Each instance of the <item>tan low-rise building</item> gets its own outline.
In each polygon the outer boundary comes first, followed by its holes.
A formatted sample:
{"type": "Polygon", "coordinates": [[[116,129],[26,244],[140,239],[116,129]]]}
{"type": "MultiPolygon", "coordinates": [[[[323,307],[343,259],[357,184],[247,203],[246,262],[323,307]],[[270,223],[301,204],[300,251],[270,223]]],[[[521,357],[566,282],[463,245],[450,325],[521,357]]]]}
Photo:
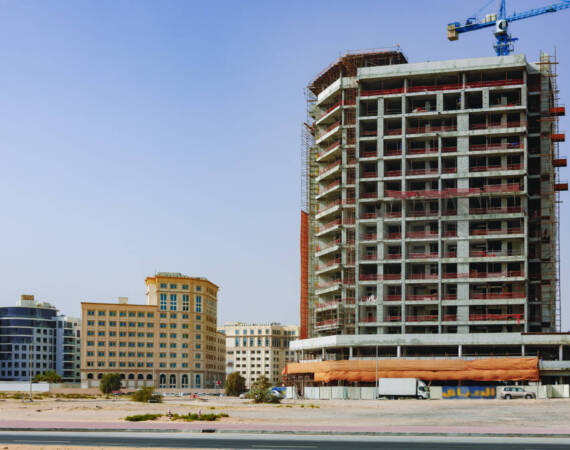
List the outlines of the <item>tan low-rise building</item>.
{"type": "Polygon", "coordinates": [[[299,327],[295,325],[282,325],[278,323],[262,324],[250,324],[239,322],[224,323],[222,330],[226,338],[226,375],[237,371],[245,378],[248,389],[260,376],[265,376],[274,384],[279,384],[282,380],[281,373],[286,363],[292,360],[294,354],[289,351],[289,342],[299,338],[299,327]]]}
{"type": "Polygon", "coordinates": [[[217,331],[217,298],[218,286],[204,278],[189,277],[179,273],[159,273],[146,279],[146,304],[129,304],[126,298],[120,297],[118,303],[82,302],[82,325],[85,332],[81,344],[81,380],[84,387],[98,386],[99,380],[105,373],[119,373],[125,380],[125,387],[134,388],[145,385],[173,389],[210,388],[221,386],[225,378],[224,361],[221,355],[225,353],[224,340],[217,331]]]}

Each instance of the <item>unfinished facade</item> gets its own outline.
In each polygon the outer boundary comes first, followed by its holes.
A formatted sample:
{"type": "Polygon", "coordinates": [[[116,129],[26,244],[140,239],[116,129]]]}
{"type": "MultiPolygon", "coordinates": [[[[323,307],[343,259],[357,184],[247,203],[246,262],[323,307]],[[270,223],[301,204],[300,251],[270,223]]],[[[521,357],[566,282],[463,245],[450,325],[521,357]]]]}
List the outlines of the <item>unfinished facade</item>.
{"type": "Polygon", "coordinates": [[[308,115],[303,137],[303,209],[301,221],[301,338],[342,335],[514,333],[560,331],[560,301],[558,267],[558,192],[568,187],[558,181],[557,168],[567,164],[558,154],[558,144],[565,136],[558,132],[557,119],[565,110],[557,104],[555,60],[542,54],[539,63],[528,63],[523,55],[408,64],[401,52],[383,51],[345,55],[323,72],[307,87],[308,115]]]}

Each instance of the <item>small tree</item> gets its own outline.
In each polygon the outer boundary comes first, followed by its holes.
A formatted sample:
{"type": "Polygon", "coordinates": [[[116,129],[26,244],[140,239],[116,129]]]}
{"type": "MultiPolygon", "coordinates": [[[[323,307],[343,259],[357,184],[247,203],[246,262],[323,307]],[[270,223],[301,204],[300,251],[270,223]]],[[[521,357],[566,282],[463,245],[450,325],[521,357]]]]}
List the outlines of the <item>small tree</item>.
{"type": "Polygon", "coordinates": [[[135,391],[131,396],[131,400],[139,402],[143,402],[145,403],[152,399],[153,399],[157,402],[162,402],[162,395],[154,393],[154,387],[143,387],[135,391]]]}
{"type": "Polygon", "coordinates": [[[55,371],[53,370],[48,370],[42,374],[36,374],[32,381],[35,383],[39,382],[56,383],[62,383],[63,381],[62,377],[55,371]]]}
{"type": "Polygon", "coordinates": [[[227,376],[225,387],[225,394],[229,396],[238,396],[245,391],[245,380],[238,372],[234,372],[227,376]]]}
{"type": "Polygon", "coordinates": [[[260,376],[254,384],[253,384],[248,397],[254,400],[255,403],[280,403],[280,398],[272,394],[270,389],[271,385],[268,378],[264,376],[260,376]]]}
{"type": "Polygon", "coordinates": [[[102,393],[105,394],[109,394],[121,388],[121,379],[120,374],[116,373],[111,373],[103,375],[100,381],[99,386],[102,393]]]}

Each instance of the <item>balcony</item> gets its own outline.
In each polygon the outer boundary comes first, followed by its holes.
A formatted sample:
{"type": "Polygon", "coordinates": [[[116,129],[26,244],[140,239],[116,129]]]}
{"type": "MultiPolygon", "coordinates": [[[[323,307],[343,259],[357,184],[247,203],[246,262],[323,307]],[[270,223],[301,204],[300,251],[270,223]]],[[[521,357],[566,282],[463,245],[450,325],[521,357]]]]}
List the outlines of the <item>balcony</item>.
{"type": "Polygon", "coordinates": [[[418,210],[414,211],[408,211],[407,216],[410,217],[421,217],[436,216],[440,213],[439,212],[438,210],[418,210]]]}
{"type": "Polygon", "coordinates": [[[437,175],[438,173],[438,168],[426,168],[424,169],[408,169],[406,173],[408,177],[409,176],[430,175],[437,175]]]}
{"type": "Polygon", "coordinates": [[[399,294],[395,294],[397,295],[386,295],[384,298],[385,301],[400,301],[402,300],[402,296],[399,294]]]}
{"type": "Polygon", "coordinates": [[[408,253],[407,257],[409,258],[407,259],[431,259],[440,257],[438,252],[425,252],[423,253],[408,253]]]}
{"type": "Polygon", "coordinates": [[[336,247],[340,245],[340,239],[336,239],[338,240],[333,241],[330,243],[328,243],[323,246],[316,246],[316,251],[317,253],[322,251],[330,249],[336,247]]]}
{"type": "Polygon", "coordinates": [[[387,233],[386,235],[386,239],[393,240],[401,239],[402,235],[401,232],[395,232],[391,233],[387,233]]]}
{"type": "Polygon", "coordinates": [[[522,234],[522,228],[509,228],[507,229],[474,229],[470,230],[470,235],[473,236],[489,235],[512,234],[522,234]]]}
{"type": "Polygon", "coordinates": [[[321,271],[328,268],[336,266],[341,264],[341,258],[337,258],[319,265],[316,269],[317,271],[321,271]]]}
{"type": "Polygon", "coordinates": [[[523,164],[509,164],[505,167],[500,165],[486,165],[474,166],[470,167],[470,172],[480,172],[495,171],[516,170],[520,170],[524,169],[523,164]]]}
{"type": "Polygon", "coordinates": [[[473,152],[480,151],[495,151],[519,149],[523,149],[524,147],[523,143],[519,142],[520,143],[490,144],[484,144],[470,145],[469,150],[473,152]]]}
{"type": "Polygon", "coordinates": [[[332,328],[338,328],[339,326],[339,320],[337,319],[332,319],[328,320],[322,321],[315,323],[315,328],[317,329],[332,328]]]}
{"type": "Polygon", "coordinates": [[[322,158],[327,155],[332,154],[338,149],[340,149],[340,140],[337,140],[330,145],[325,149],[317,154],[316,158],[318,160],[322,158]]]}
{"type": "Polygon", "coordinates": [[[407,134],[420,134],[425,133],[446,132],[450,132],[457,131],[457,124],[451,124],[449,125],[424,125],[415,127],[411,127],[407,129],[407,134]]]}
{"type": "Polygon", "coordinates": [[[360,274],[359,279],[361,281],[389,281],[400,280],[401,278],[401,274],[360,274]]]}
{"type": "Polygon", "coordinates": [[[342,161],[340,159],[330,164],[323,168],[319,171],[319,177],[321,177],[325,174],[329,172],[332,172],[332,170],[340,166],[342,161]]]}
{"type": "Polygon", "coordinates": [[[402,258],[402,254],[400,253],[389,253],[385,255],[385,259],[390,260],[398,260],[402,258]]]}
{"type": "Polygon", "coordinates": [[[470,250],[470,257],[477,258],[482,258],[505,257],[514,257],[523,255],[523,249],[518,250],[504,251],[482,250],[470,250]]]}
{"type": "Polygon", "coordinates": [[[488,321],[492,320],[495,321],[499,321],[516,320],[518,325],[523,318],[523,314],[518,313],[516,314],[469,314],[469,321],[488,321]]]}
{"type": "Polygon", "coordinates": [[[367,317],[363,318],[360,318],[359,320],[360,322],[369,323],[373,323],[377,322],[377,317],[367,317]]]}
{"type": "Polygon", "coordinates": [[[377,234],[375,233],[366,233],[368,234],[364,234],[360,235],[360,240],[363,241],[373,241],[377,240],[377,234]]]}
{"type": "Polygon", "coordinates": [[[374,171],[366,171],[361,174],[360,178],[364,179],[369,178],[377,178],[378,176],[378,172],[374,171]]]}
{"type": "Polygon", "coordinates": [[[426,322],[437,321],[439,316],[435,315],[409,315],[405,318],[407,322],[426,322]]]}
{"type": "Polygon", "coordinates": [[[438,299],[438,294],[407,294],[406,297],[406,301],[437,301],[438,299]]]}
{"type": "Polygon", "coordinates": [[[438,232],[436,231],[418,231],[412,232],[414,231],[410,231],[406,233],[406,237],[409,238],[419,239],[432,238],[437,238],[438,236],[438,232]]]}
{"type": "Polygon", "coordinates": [[[476,123],[470,123],[469,128],[471,130],[494,129],[516,128],[520,127],[524,127],[527,125],[526,121],[518,120],[519,121],[503,122],[498,122],[476,123]]]}
{"type": "Polygon", "coordinates": [[[516,206],[514,207],[498,207],[476,208],[470,208],[468,212],[472,215],[500,214],[523,213],[525,209],[521,206],[516,206]]]}
{"type": "MultiPolygon", "coordinates": [[[[401,156],[402,154],[402,150],[400,149],[386,149],[384,152],[384,156],[388,157],[389,156],[401,156]]],[[[401,130],[399,130],[399,131],[401,135],[401,130]]]]}
{"type": "Polygon", "coordinates": [[[401,322],[401,316],[393,315],[388,315],[390,316],[385,316],[385,322],[401,322]]]}
{"type": "Polygon", "coordinates": [[[438,279],[438,274],[418,273],[412,273],[414,274],[410,274],[405,277],[409,280],[433,280],[438,279]]]}
{"type": "Polygon", "coordinates": [[[406,154],[409,155],[430,154],[434,153],[438,153],[438,149],[433,147],[418,147],[414,148],[411,148],[407,149],[406,154]]]}
{"type": "Polygon", "coordinates": [[[527,295],[523,292],[509,292],[495,293],[491,292],[483,293],[479,293],[471,292],[470,295],[470,299],[475,300],[483,300],[506,299],[525,299],[527,295]]]}

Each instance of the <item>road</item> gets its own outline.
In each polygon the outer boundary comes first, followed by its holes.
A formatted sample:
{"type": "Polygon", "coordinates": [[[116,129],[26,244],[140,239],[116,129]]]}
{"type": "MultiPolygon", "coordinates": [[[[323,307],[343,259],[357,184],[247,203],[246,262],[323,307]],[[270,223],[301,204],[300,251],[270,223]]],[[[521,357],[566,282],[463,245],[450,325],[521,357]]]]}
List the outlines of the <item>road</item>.
{"type": "Polygon", "coordinates": [[[53,445],[60,446],[133,447],[146,448],[151,447],[174,448],[251,449],[255,450],[266,449],[347,449],[357,448],[361,450],[372,449],[407,449],[434,450],[438,449],[451,450],[459,449],[492,450],[563,450],[570,448],[570,439],[564,438],[502,438],[454,437],[392,436],[394,437],[319,435],[320,436],[289,435],[232,434],[228,433],[207,435],[198,433],[174,433],[124,432],[107,433],[95,432],[0,432],[0,445],[53,445]]]}

